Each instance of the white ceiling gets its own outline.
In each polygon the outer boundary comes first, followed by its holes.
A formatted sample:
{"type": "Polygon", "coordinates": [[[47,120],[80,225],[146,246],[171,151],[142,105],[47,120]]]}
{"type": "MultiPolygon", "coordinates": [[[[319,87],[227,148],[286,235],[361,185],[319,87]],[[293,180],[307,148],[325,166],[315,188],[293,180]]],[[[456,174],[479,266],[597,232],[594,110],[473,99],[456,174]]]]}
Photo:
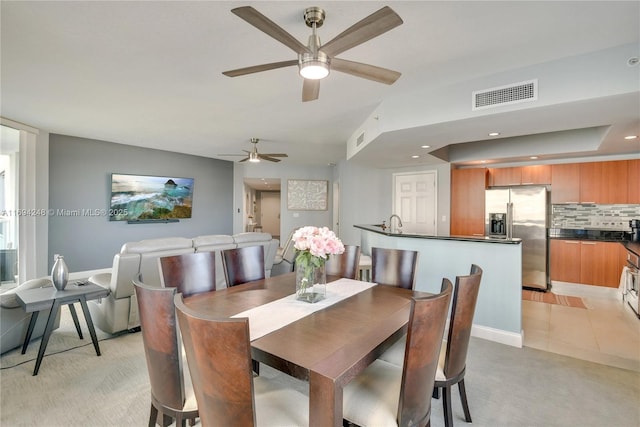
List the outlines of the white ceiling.
{"type": "MultiPolygon", "coordinates": [[[[346,144],[378,108],[391,109],[394,117],[420,116],[411,100],[415,93],[446,92],[446,88],[493,75],[630,44],[640,45],[640,2],[585,1],[553,2],[320,1],[311,3],[275,1],[233,2],[211,1],[87,1],[72,2],[1,1],[1,116],[50,132],[237,161],[243,157],[220,157],[250,149],[249,138],[260,137],[259,150],[265,153],[289,153],[282,163],[327,165],[346,158],[346,144]],[[301,18],[305,7],[320,6],[326,10],[326,21],[318,31],[323,43],[385,5],[391,6],[402,18],[405,24],[343,53],[339,57],[401,71],[403,75],[392,87],[333,71],[321,84],[319,101],[301,103],[302,81],[295,66],[229,79],[221,71],[296,58],[295,53],[231,13],[232,8],[250,4],[305,44],[310,31],[301,18]]],[[[464,143],[488,139],[486,129],[499,129],[502,147],[518,142],[523,135],[544,134],[553,141],[559,131],[597,127],[602,138],[592,150],[573,149],[551,154],[547,158],[626,154],[640,151],[640,143],[620,140],[625,133],[640,133],[640,89],[633,93],[497,113],[478,117],[445,116],[436,123],[404,125],[383,133],[353,158],[375,166],[399,167],[417,164],[410,156],[426,140],[435,150],[448,146],[449,160],[461,164],[482,160],[486,153],[470,155],[464,143]]],[[[417,162],[442,161],[434,156],[425,156],[417,162]]],[[[503,157],[501,161],[521,161],[521,156],[503,157]]],[[[632,69],[640,79],[640,66],[632,69]]],[[[423,99],[424,105],[438,100],[423,99]]]]}

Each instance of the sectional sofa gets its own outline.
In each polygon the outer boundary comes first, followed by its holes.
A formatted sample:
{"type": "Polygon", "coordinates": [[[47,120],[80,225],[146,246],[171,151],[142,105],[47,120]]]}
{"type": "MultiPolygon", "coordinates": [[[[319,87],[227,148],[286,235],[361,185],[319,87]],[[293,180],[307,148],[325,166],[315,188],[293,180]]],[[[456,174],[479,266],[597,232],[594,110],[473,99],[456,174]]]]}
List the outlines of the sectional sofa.
{"type": "Polygon", "coordinates": [[[118,254],[114,256],[112,271],[108,273],[97,274],[90,277],[89,281],[110,289],[111,293],[107,298],[87,302],[95,326],[104,331],[112,334],[122,331],[139,327],[138,309],[132,279],[139,277],[145,284],[159,287],[163,286],[162,276],[160,272],[159,259],[161,257],[197,252],[216,251],[216,289],[226,287],[220,252],[225,249],[259,245],[264,246],[265,266],[265,277],[270,276],[279,242],[268,233],[256,232],[248,232],[231,235],[209,235],[192,238],[175,237],[152,239],[125,243],[118,254]]]}

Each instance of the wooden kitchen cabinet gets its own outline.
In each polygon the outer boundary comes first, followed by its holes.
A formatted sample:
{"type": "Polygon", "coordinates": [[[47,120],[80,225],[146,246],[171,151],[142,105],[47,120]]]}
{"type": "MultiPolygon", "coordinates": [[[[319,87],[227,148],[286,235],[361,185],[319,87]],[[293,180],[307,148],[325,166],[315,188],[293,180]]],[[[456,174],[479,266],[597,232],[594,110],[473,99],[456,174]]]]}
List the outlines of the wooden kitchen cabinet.
{"type": "Polygon", "coordinates": [[[550,274],[551,280],[558,281],[616,288],[619,286],[620,276],[626,261],[626,252],[621,244],[617,242],[551,239],[550,244],[550,274]]]}
{"type": "Polygon", "coordinates": [[[621,273],[627,256],[621,251],[622,245],[616,242],[604,242],[580,241],[581,265],[580,277],[581,277],[580,283],[598,286],[602,286],[616,288],[619,286],[621,273]]]}
{"type": "Polygon", "coordinates": [[[451,173],[451,210],[450,235],[483,236],[485,231],[485,214],[484,210],[485,202],[485,192],[487,185],[487,168],[471,168],[469,169],[453,169],[451,173]]]}
{"type": "Polygon", "coordinates": [[[628,168],[627,161],[609,161],[605,162],[592,162],[580,164],[580,202],[585,203],[606,204],[627,203],[628,197],[628,192],[627,187],[629,183],[628,178],[628,168]]]}
{"type": "Polygon", "coordinates": [[[550,280],[574,283],[581,283],[581,264],[580,241],[576,240],[570,240],[550,239],[550,280]]]}
{"type": "Polygon", "coordinates": [[[580,182],[581,174],[580,164],[574,163],[570,164],[557,164],[551,165],[551,204],[568,203],[580,203],[580,182]]]}
{"type": "Polygon", "coordinates": [[[516,167],[494,168],[489,169],[489,185],[493,186],[535,185],[544,185],[551,184],[551,165],[530,165],[532,166],[516,167]]]}
{"type": "Polygon", "coordinates": [[[489,180],[490,186],[506,186],[521,185],[521,180],[522,172],[520,167],[507,167],[503,168],[493,168],[489,169],[489,180]]]}
{"type": "Polygon", "coordinates": [[[627,173],[628,177],[627,188],[627,197],[628,195],[627,203],[632,204],[640,204],[640,159],[633,160],[627,160],[627,173]]]}
{"type": "Polygon", "coordinates": [[[543,185],[551,184],[551,165],[532,165],[530,166],[526,166],[521,168],[521,184],[524,185],[538,184],[543,185]]]}

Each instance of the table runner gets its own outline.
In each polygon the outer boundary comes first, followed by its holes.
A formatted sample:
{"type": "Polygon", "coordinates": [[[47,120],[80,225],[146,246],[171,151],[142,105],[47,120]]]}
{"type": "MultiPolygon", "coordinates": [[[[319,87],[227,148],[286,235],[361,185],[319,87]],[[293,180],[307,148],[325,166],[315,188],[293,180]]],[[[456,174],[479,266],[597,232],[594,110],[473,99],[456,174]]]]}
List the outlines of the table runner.
{"type": "Polygon", "coordinates": [[[327,284],[326,298],[316,303],[312,303],[296,300],[296,294],[291,295],[245,311],[231,317],[249,317],[250,341],[257,339],[313,313],[372,287],[377,284],[374,283],[342,278],[327,284]]]}

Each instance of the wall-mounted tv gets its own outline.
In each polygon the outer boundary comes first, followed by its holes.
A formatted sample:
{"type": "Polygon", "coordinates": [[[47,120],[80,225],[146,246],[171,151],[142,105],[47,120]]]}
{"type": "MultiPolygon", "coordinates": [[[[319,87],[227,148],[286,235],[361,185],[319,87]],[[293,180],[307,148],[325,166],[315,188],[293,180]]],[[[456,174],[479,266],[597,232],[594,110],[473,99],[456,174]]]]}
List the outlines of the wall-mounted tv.
{"type": "Polygon", "coordinates": [[[191,218],[192,214],[192,206],[194,178],[188,178],[118,174],[113,173],[111,179],[110,220],[115,221],[124,220],[128,221],[169,220],[191,218]]]}

